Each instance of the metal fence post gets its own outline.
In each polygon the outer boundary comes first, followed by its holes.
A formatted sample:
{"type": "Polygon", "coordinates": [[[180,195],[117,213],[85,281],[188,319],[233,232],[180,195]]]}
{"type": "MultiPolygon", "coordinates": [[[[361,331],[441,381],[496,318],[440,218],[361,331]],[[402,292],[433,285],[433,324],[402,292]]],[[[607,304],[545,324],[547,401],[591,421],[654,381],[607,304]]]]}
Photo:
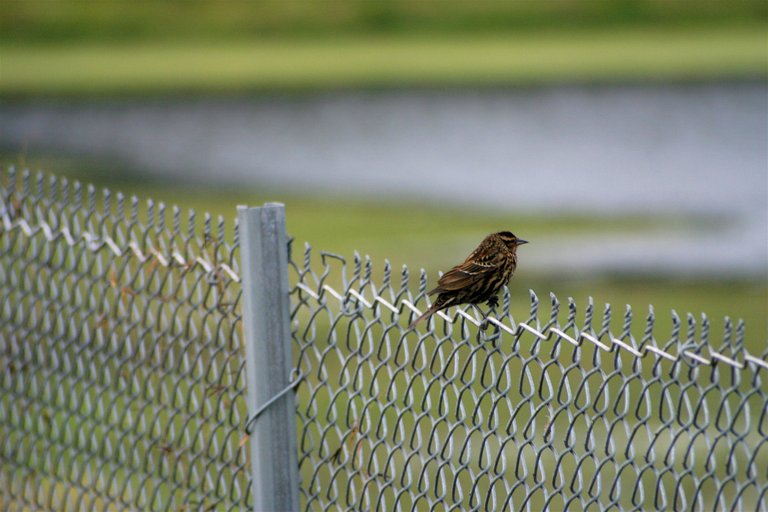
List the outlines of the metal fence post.
{"type": "MultiPolygon", "coordinates": [[[[292,358],[289,311],[289,296],[287,242],[284,204],[268,203],[262,207],[252,208],[238,205],[243,303],[244,342],[246,347],[247,401],[250,416],[289,386],[293,367],[292,358]]],[[[250,447],[254,511],[296,511],[299,507],[299,486],[295,407],[292,393],[285,393],[271,404],[255,419],[250,430],[250,447]]]]}

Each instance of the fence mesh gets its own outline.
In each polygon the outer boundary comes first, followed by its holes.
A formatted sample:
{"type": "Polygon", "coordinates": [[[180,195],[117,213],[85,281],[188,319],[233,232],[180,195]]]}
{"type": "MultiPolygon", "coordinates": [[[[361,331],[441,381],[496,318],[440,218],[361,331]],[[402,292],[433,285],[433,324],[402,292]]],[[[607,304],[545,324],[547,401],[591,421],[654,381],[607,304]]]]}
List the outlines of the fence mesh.
{"type": "MultiPolygon", "coordinates": [[[[673,318],[671,331],[659,335],[653,310],[638,320],[629,308],[622,313],[550,299],[543,305],[532,291],[524,309],[520,291],[505,290],[499,308],[452,308],[409,331],[408,324],[426,305],[427,275],[399,274],[357,256],[352,260],[293,246],[289,256],[292,346],[294,350],[300,505],[307,510],[573,510],[592,509],[739,510],[768,509],[768,348],[756,355],[746,350],[744,323],[726,321],[723,333],[711,334],[708,318],[673,318]]],[[[237,227],[230,235],[224,224],[156,204],[60,180],[10,171],[0,174],[0,510],[243,510],[253,503],[244,429],[247,416],[237,227]]]]}
{"type": "Polygon", "coordinates": [[[292,314],[298,385],[297,407],[302,504],[309,510],[648,510],[763,510],[768,509],[768,401],[766,352],[756,358],[744,349],[744,324],[726,321],[724,334],[714,341],[707,319],[674,319],[672,331],[660,340],[654,334],[654,311],[633,326],[631,309],[616,318],[609,306],[599,313],[590,302],[579,316],[573,301],[563,308],[553,295],[548,308],[531,292],[528,319],[516,323],[510,314],[511,294],[505,289],[502,305],[485,318],[477,308],[451,310],[410,331],[406,327],[425,304],[426,277],[423,272],[416,281],[418,294],[411,293],[407,268],[398,278],[387,264],[377,280],[369,260],[356,257],[349,266],[343,258],[322,252],[317,260],[308,246],[302,255],[292,250],[292,314]]]}
{"type": "Polygon", "coordinates": [[[238,445],[246,415],[244,363],[241,347],[237,242],[226,237],[223,222],[212,228],[210,216],[197,220],[193,211],[183,217],[178,208],[168,212],[163,204],[146,203],[74,183],[7,171],[0,178],[0,499],[0,510],[243,510],[251,498],[245,451],[238,445]]]}

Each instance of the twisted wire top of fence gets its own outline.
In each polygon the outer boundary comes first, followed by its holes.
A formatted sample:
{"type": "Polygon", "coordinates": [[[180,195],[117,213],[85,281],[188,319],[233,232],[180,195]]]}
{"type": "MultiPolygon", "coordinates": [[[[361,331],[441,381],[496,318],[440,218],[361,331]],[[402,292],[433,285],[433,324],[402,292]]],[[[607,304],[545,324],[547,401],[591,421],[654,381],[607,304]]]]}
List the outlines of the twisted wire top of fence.
{"type": "Polygon", "coordinates": [[[4,193],[0,199],[0,215],[5,231],[18,229],[30,237],[40,229],[49,242],[62,237],[69,246],[81,243],[94,252],[105,246],[117,256],[129,253],[142,262],[153,259],[163,266],[180,265],[188,268],[199,264],[205,272],[218,271],[234,281],[239,281],[238,269],[239,262],[231,249],[238,244],[236,220],[233,235],[227,236],[225,217],[219,216],[215,225],[210,214],[204,213],[202,221],[192,208],[184,215],[178,206],[174,205],[169,209],[164,202],[155,203],[151,198],[143,202],[135,196],[128,197],[105,188],[99,192],[92,184],[84,186],[79,182],[40,173],[33,174],[26,169],[19,175],[13,166],[0,174],[4,193]]]}
{"type": "MultiPolygon", "coordinates": [[[[29,237],[41,230],[49,241],[62,238],[71,246],[80,242],[94,252],[105,246],[117,256],[129,253],[142,262],[152,259],[164,267],[179,265],[187,268],[198,265],[205,272],[239,282],[239,262],[233,249],[237,244],[238,232],[236,218],[232,237],[228,237],[224,216],[218,216],[214,230],[212,216],[206,212],[201,221],[191,208],[184,217],[180,208],[149,199],[143,202],[135,196],[128,197],[105,188],[100,192],[91,184],[84,186],[79,182],[24,170],[19,177],[13,166],[0,173],[5,192],[0,199],[0,220],[5,231],[19,230],[29,237]]],[[[513,334],[524,328],[544,340],[557,334],[576,346],[587,340],[606,352],[621,348],[641,358],[651,353],[671,361],[681,360],[689,364],[711,365],[720,362],[740,369],[751,363],[768,369],[768,342],[763,354],[751,354],[744,349],[745,323],[726,318],[722,343],[718,346],[709,345],[709,318],[702,313],[698,340],[696,336],[697,319],[689,312],[686,317],[685,339],[679,337],[683,322],[675,310],[671,312],[674,328],[668,340],[660,348],[653,334],[656,317],[653,306],[649,306],[642,338],[638,344],[630,331],[633,321],[633,310],[628,304],[623,314],[621,333],[616,337],[610,332],[610,323],[615,314],[610,304],[605,304],[599,326],[593,326],[595,305],[591,297],[584,311],[584,322],[580,328],[577,322],[577,307],[573,299],[568,299],[568,315],[564,322],[559,321],[561,302],[550,292],[550,315],[541,331],[525,322],[516,323],[510,313],[510,295],[506,290],[499,311],[481,319],[459,308],[451,318],[443,310],[436,315],[453,323],[461,318],[478,326],[484,321],[513,334]]],[[[384,264],[383,280],[378,290],[391,290],[400,287],[392,303],[377,293],[372,278],[373,265],[369,257],[355,253],[350,274],[344,256],[320,251],[323,272],[317,278],[319,286],[316,294],[300,281],[297,286],[314,295],[330,294],[345,304],[351,300],[370,308],[378,303],[400,314],[420,313],[417,302],[426,298],[427,276],[423,269],[419,273],[416,296],[410,291],[411,273],[405,265],[401,272],[399,285],[393,283],[393,270],[387,260],[384,264]],[[341,290],[337,292],[327,280],[332,259],[342,264],[341,290]],[[372,293],[369,301],[365,296],[366,291],[372,293]]],[[[530,318],[539,319],[540,302],[536,293],[530,289],[530,318]]],[[[311,245],[305,245],[302,274],[310,270],[311,245]]]]}
{"type": "MultiPolygon", "coordinates": [[[[660,344],[655,334],[656,314],[651,304],[642,324],[642,336],[639,342],[632,332],[634,315],[632,307],[627,304],[621,318],[621,332],[616,336],[611,330],[611,323],[616,316],[611,304],[605,304],[601,314],[597,312],[593,299],[589,298],[583,313],[583,322],[579,324],[577,306],[573,298],[568,299],[566,317],[562,318],[561,303],[554,293],[549,294],[549,311],[543,311],[539,297],[533,290],[529,290],[530,302],[528,320],[516,322],[510,312],[511,300],[509,289],[505,287],[499,308],[495,308],[487,315],[471,314],[472,308],[455,308],[454,313],[440,311],[434,315],[450,323],[467,322],[477,327],[486,327],[492,325],[514,337],[525,331],[544,341],[557,337],[579,347],[585,340],[605,352],[624,351],[640,359],[650,355],[691,366],[724,364],[735,368],[768,369],[768,342],[762,354],[752,354],[744,347],[745,325],[742,319],[734,323],[729,317],[725,317],[724,330],[720,344],[715,346],[710,343],[710,320],[706,314],[702,314],[700,326],[692,312],[686,315],[685,324],[676,311],[671,310],[672,330],[660,344]]],[[[398,281],[389,262],[385,260],[381,284],[377,285],[373,277],[372,259],[355,254],[350,266],[343,256],[323,251],[319,253],[322,268],[320,272],[314,269],[312,246],[306,244],[302,256],[290,261],[299,279],[295,287],[319,301],[327,301],[329,296],[338,301],[342,311],[352,315],[358,308],[386,308],[396,315],[404,315],[411,321],[426,309],[426,292],[429,278],[423,268],[419,273],[416,284],[418,293],[411,292],[412,275],[408,268],[403,266],[398,281]],[[340,285],[339,291],[328,281],[333,274],[340,285]],[[332,268],[332,262],[338,263],[340,269],[335,272],[332,268]]]]}

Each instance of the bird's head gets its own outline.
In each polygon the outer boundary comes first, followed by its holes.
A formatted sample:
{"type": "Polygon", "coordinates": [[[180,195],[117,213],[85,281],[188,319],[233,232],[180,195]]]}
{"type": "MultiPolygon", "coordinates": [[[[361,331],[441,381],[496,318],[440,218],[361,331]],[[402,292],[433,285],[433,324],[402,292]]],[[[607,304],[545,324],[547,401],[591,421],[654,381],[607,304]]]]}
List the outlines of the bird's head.
{"type": "Polygon", "coordinates": [[[522,245],[529,242],[517,237],[509,231],[503,231],[496,234],[507,247],[511,250],[515,250],[517,246],[522,245]]]}

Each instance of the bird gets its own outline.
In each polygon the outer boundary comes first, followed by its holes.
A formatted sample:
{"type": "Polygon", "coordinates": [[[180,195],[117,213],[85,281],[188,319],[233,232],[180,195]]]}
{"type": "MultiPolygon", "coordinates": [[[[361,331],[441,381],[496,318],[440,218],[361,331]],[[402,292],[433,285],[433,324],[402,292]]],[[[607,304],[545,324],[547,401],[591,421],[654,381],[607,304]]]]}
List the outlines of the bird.
{"type": "Polygon", "coordinates": [[[517,237],[510,231],[501,231],[487,235],[472,253],[461,263],[455,266],[441,276],[435,288],[429,291],[428,295],[437,294],[437,298],[430,308],[410,324],[407,329],[411,329],[437,312],[454,305],[465,304],[478,304],[487,301],[489,306],[498,306],[497,294],[509,281],[517,267],[517,247],[529,242],[517,237]]]}

